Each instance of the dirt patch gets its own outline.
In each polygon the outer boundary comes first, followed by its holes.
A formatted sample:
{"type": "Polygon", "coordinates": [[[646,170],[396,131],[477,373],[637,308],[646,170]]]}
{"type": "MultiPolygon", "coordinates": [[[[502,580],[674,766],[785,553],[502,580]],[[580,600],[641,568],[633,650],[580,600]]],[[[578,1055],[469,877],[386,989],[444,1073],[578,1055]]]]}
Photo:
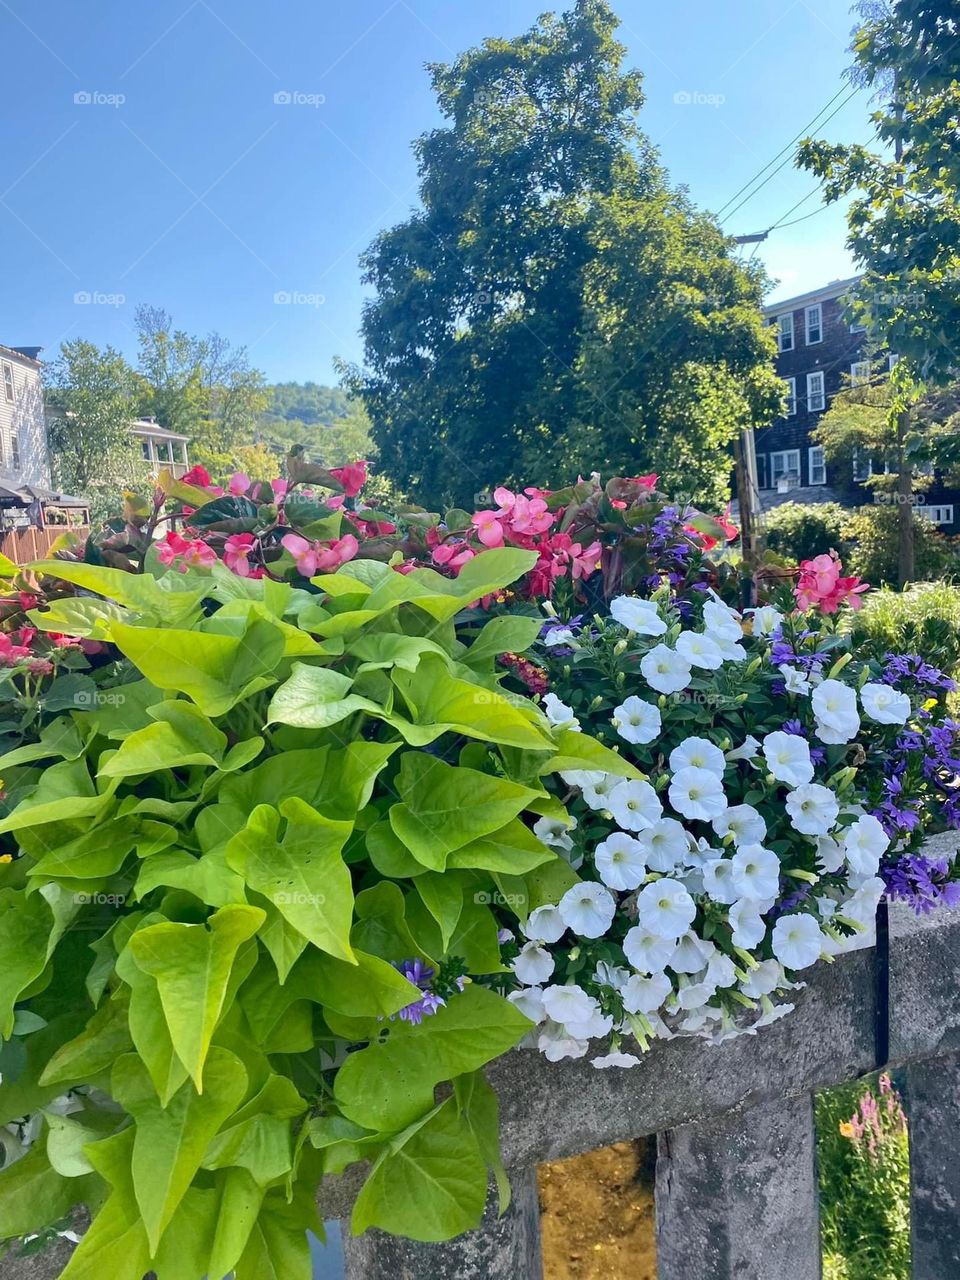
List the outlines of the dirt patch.
{"type": "Polygon", "coordinates": [[[656,1280],[656,1269],[653,1189],[645,1142],[620,1144],[539,1168],[538,1179],[542,1211],[541,1224],[545,1280],[656,1280]]]}

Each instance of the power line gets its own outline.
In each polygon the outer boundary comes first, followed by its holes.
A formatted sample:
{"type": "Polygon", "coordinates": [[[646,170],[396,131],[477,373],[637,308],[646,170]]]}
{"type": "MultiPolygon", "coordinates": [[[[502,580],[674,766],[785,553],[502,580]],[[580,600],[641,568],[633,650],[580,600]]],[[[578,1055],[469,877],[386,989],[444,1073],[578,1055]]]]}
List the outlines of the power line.
{"type": "MultiPolygon", "coordinates": [[[[779,228],[784,224],[784,220],[788,218],[793,212],[804,204],[813,196],[819,193],[821,190],[820,186],[817,186],[796,203],[776,222],[772,226],[768,228],[767,233],[779,228]]],[[[804,215],[804,217],[814,216],[812,214],[804,215]]],[[[813,212],[820,212],[819,209],[813,212]]]]}
{"type": "Polygon", "coordinates": [[[728,207],[768,169],[787,151],[787,157],[775,168],[727,214],[723,221],[728,220],[747,203],[793,159],[792,147],[801,138],[815,125],[822,127],[828,123],[859,92],[859,88],[855,88],[824,120],[818,120],[824,111],[835,101],[839,94],[834,97],[820,113],[807,125],[780,152],[725,204],[715,216],[719,218],[728,207]]]}

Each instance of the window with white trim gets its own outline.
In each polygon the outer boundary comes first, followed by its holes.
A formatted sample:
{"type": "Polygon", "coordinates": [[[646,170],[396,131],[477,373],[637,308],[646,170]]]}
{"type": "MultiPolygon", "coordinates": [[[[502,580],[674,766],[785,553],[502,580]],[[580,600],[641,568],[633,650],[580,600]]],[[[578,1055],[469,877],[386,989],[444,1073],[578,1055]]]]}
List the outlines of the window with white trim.
{"type": "Polygon", "coordinates": [[[770,453],[771,471],[770,479],[772,487],[777,488],[781,481],[792,480],[799,485],[800,477],[800,452],[797,448],[792,450],[778,451],[770,453]]]}
{"type": "Polygon", "coordinates": [[[826,484],[826,467],[824,451],[821,446],[811,446],[808,450],[808,485],[813,486],[821,486],[826,484]]]}
{"type": "Polygon", "coordinates": [[[867,360],[852,362],[850,369],[850,377],[852,386],[868,384],[871,377],[871,362],[867,360]]]}
{"type": "Polygon", "coordinates": [[[859,334],[864,333],[868,330],[866,324],[855,320],[850,324],[849,328],[851,334],[859,334]]]}
{"type": "Polygon", "coordinates": [[[787,396],[787,401],[786,416],[792,416],[796,414],[797,408],[796,378],[790,377],[783,380],[786,386],[787,396]]]}
{"type": "Polygon", "coordinates": [[[893,353],[888,353],[888,370],[892,372],[900,360],[899,354],[893,353]]]}
{"type": "Polygon", "coordinates": [[[793,312],[777,316],[778,338],[778,348],[781,353],[794,350],[794,321],[793,312]]]}
{"type": "Polygon", "coordinates": [[[21,464],[19,435],[15,430],[11,435],[11,465],[14,470],[20,470],[21,464]]]}
{"type": "Polygon", "coordinates": [[[916,508],[917,515],[937,525],[950,524],[954,523],[954,504],[933,504],[931,505],[921,505],[916,508]]]}
{"type": "Polygon", "coordinates": [[[821,343],[823,334],[822,313],[822,304],[818,303],[807,307],[805,311],[805,326],[806,346],[821,343]]]}
{"type": "Polygon", "coordinates": [[[863,454],[858,450],[855,450],[853,455],[852,470],[852,477],[854,482],[861,483],[868,479],[873,474],[872,461],[867,455],[863,454]]]}
{"type": "Polygon", "coordinates": [[[4,393],[7,402],[14,403],[15,397],[13,371],[12,365],[8,362],[3,362],[2,370],[4,393]]]}
{"type": "Polygon", "coordinates": [[[826,406],[825,383],[825,376],[823,371],[817,371],[807,374],[807,407],[809,412],[819,412],[824,410],[826,406]]]}
{"type": "Polygon", "coordinates": [[[766,454],[756,454],[757,481],[757,485],[759,489],[765,489],[768,487],[767,478],[767,458],[766,454]]]}

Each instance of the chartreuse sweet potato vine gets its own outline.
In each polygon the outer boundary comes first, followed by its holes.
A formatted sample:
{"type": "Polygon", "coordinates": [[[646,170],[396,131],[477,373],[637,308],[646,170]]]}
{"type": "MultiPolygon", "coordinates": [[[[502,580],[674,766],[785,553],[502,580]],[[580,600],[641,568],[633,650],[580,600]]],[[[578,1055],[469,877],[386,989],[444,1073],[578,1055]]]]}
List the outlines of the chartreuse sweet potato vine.
{"type": "Polygon", "coordinates": [[[236,577],[222,567],[143,577],[82,563],[45,566],[87,592],[33,615],[38,626],[108,641],[124,656],[95,693],[47,724],[39,740],[0,758],[10,812],[0,823],[0,840],[13,859],[0,867],[0,1032],[5,1042],[0,1124],[40,1111],[44,1127],[29,1153],[0,1172],[0,1238],[39,1232],[82,1204],[94,1215],[65,1276],[138,1280],[150,1269],[162,1279],[310,1277],[306,1229],[320,1230],[314,1202],[319,1179],[363,1158],[371,1167],[353,1213],[353,1230],[375,1226],[423,1240],[446,1239],[478,1224],[491,1170],[508,1195],[496,1143],[497,1105],[481,1068],[516,1044],[532,1024],[494,989],[501,969],[493,899],[519,914],[560,897],[576,875],[530,831],[538,816],[564,816],[541,780],[558,769],[599,768],[636,777],[634,768],[585,734],[553,730],[533,703],[499,692],[494,658],[529,645],[539,624],[530,618],[497,617],[461,643],[453,620],[465,606],[531,569],[532,553],[503,548],[480,554],[453,581],[425,568],[405,575],[369,560],[313,582],[314,591],[236,577]]]}

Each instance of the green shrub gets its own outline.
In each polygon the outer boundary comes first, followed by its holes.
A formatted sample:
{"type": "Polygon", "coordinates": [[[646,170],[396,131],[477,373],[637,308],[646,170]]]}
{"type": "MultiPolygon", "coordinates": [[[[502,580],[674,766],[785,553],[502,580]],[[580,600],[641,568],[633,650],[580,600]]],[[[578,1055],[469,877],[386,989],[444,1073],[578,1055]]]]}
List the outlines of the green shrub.
{"type": "Polygon", "coordinates": [[[771,510],[764,518],[767,549],[793,563],[812,558],[834,547],[842,559],[846,559],[848,547],[842,535],[842,528],[850,513],[836,503],[808,504],[788,502],[771,510]]]}
{"type": "MultiPolygon", "coordinates": [[[[875,586],[898,581],[898,510],[895,506],[874,504],[847,513],[842,529],[842,538],[851,547],[844,564],[848,571],[858,575],[875,586]]],[[[929,520],[914,516],[915,580],[923,581],[955,576],[959,567],[955,540],[945,537],[929,520]]]]}
{"type": "Polygon", "coordinates": [[[825,1280],[909,1280],[911,1267],[910,1248],[910,1185],[907,1129],[900,1100],[887,1075],[866,1082],[858,1082],[818,1094],[816,1101],[817,1142],[821,1200],[821,1227],[825,1280]]]}
{"type": "Polygon", "coordinates": [[[903,592],[887,588],[869,593],[860,612],[851,616],[851,626],[857,641],[866,645],[874,656],[880,659],[888,652],[920,654],[928,662],[954,676],[960,669],[960,587],[947,583],[931,583],[914,586],[903,592]]]}

